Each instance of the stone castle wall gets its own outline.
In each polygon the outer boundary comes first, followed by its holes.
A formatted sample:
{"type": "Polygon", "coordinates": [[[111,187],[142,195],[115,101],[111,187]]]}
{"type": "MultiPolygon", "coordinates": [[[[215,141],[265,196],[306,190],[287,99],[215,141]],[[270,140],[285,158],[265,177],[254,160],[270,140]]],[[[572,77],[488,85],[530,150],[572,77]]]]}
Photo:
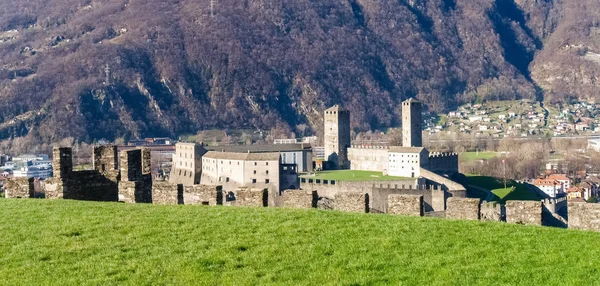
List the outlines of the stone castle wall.
{"type": "Polygon", "coordinates": [[[531,225],[542,225],[542,202],[538,201],[506,201],[506,219],[507,223],[511,223],[531,225]]]}
{"type": "Polygon", "coordinates": [[[34,178],[10,178],[6,180],[5,187],[6,189],[5,194],[5,198],[33,198],[35,193],[34,188],[34,178]]]}
{"type": "Polygon", "coordinates": [[[480,206],[480,220],[483,221],[494,221],[498,222],[503,221],[504,215],[504,206],[498,203],[494,203],[490,202],[490,203],[483,202],[480,206]]]}
{"type": "Polygon", "coordinates": [[[374,171],[387,173],[388,165],[388,149],[383,147],[377,147],[379,148],[371,147],[372,148],[358,146],[354,146],[348,149],[348,157],[350,162],[350,166],[351,170],[355,170],[374,171]]]}
{"type": "Polygon", "coordinates": [[[282,195],[282,199],[283,201],[282,206],[286,208],[304,208],[306,209],[316,207],[317,197],[317,192],[312,191],[300,190],[285,190],[282,195]]]}
{"type": "Polygon", "coordinates": [[[160,205],[170,205],[183,204],[183,197],[184,189],[182,184],[175,184],[168,182],[153,182],[152,187],[152,203],[160,205]]]}
{"type": "Polygon", "coordinates": [[[362,213],[369,212],[369,195],[366,193],[340,193],[335,195],[334,204],[334,209],[336,210],[350,212],[355,212],[362,213]]]}
{"type": "Polygon", "coordinates": [[[185,186],[183,196],[183,204],[188,205],[207,205],[214,206],[223,204],[223,194],[222,187],[220,186],[194,185],[195,186],[185,186]]]}
{"type": "Polygon", "coordinates": [[[423,195],[406,195],[392,194],[388,196],[388,200],[387,213],[392,214],[398,215],[415,216],[424,216],[423,199],[423,195]]]}
{"type": "Polygon", "coordinates": [[[449,197],[446,202],[447,208],[445,216],[450,219],[473,220],[480,220],[480,199],[466,198],[459,198],[449,197]]]}
{"type": "Polygon", "coordinates": [[[600,231],[600,204],[586,203],[579,203],[569,202],[568,205],[569,218],[568,223],[568,228],[571,229],[587,230],[594,231],[600,231]]]}
{"type": "Polygon", "coordinates": [[[427,169],[433,172],[454,173],[458,172],[458,154],[454,153],[430,153],[429,158],[429,165],[427,169]]]}
{"type": "Polygon", "coordinates": [[[235,206],[259,207],[268,207],[268,190],[264,189],[248,188],[242,187],[234,191],[235,197],[235,206]]]}

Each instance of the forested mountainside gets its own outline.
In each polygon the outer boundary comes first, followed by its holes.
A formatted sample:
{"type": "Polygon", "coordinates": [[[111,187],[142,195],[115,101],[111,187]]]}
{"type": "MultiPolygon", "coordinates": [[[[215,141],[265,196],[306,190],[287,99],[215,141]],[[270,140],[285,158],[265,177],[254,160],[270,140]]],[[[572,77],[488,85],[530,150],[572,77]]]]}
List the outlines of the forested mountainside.
{"type": "Polygon", "coordinates": [[[28,1],[0,1],[0,139],[24,136],[37,142],[52,142],[68,137],[89,141],[101,138],[156,136],[171,136],[211,128],[290,128],[303,123],[318,131],[322,121],[322,111],[330,105],[341,104],[352,110],[352,127],[358,131],[399,125],[400,101],[417,95],[433,111],[442,111],[461,103],[484,99],[547,98],[562,100],[571,96],[586,98],[599,94],[598,77],[600,70],[600,2],[595,0],[301,0],[287,1],[247,0],[30,0],[28,1]]]}

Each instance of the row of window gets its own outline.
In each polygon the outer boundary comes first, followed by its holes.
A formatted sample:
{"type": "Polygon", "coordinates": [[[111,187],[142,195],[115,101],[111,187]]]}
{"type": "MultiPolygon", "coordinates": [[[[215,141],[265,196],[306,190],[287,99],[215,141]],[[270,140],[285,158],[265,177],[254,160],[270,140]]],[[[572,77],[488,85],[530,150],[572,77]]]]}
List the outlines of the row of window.
{"type": "MultiPolygon", "coordinates": [[[[270,184],[270,179],[265,179],[265,184],[270,184]]],[[[226,184],[228,182],[230,182],[230,178],[228,177],[226,177],[225,180],[226,184]]],[[[257,183],[257,179],[252,179],[252,184],[256,184],[257,183]]],[[[223,180],[223,178],[221,177],[219,177],[219,182],[222,182],[223,180]]]]}
{"type": "MultiPolygon", "coordinates": [[[[405,157],[417,157],[420,155],[408,155],[405,157]]],[[[391,153],[391,155],[390,153],[391,157],[396,157],[397,154],[391,153]]],[[[404,154],[400,155],[397,157],[404,157],[404,154]]]]}
{"type": "MultiPolygon", "coordinates": [[[[203,162],[206,163],[210,163],[210,159],[204,159],[203,162]]],[[[225,161],[230,165],[232,165],[232,161],[225,161]]],[[[257,166],[258,164],[258,162],[254,162],[254,166],[257,166]]],[[[269,162],[265,162],[265,166],[268,166],[269,164],[269,162]]],[[[224,160],[223,162],[221,159],[220,164],[224,164],[224,160]]],[[[212,160],[212,163],[216,163],[216,160],[212,160]]],[[[237,165],[240,165],[240,161],[237,161],[237,165]]]]}
{"type": "Polygon", "coordinates": [[[312,183],[321,184],[321,183],[326,185],[328,184],[335,185],[336,183],[336,181],[334,180],[327,180],[315,179],[311,179],[301,178],[301,182],[304,183],[306,183],[308,180],[308,183],[312,183]]]}

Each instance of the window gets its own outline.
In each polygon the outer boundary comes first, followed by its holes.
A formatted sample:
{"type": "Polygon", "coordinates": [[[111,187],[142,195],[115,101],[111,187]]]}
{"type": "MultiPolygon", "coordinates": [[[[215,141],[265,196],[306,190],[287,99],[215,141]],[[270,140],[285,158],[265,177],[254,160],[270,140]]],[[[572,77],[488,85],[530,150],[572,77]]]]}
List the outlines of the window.
{"type": "Polygon", "coordinates": [[[323,184],[327,185],[328,184],[328,180],[323,180],[323,184]]]}
{"type": "Polygon", "coordinates": [[[254,169],[253,174],[256,174],[258,172],[255,170],[254,169]]]}
{"type": "Polygon", "coordinates": [[[316,179],[316,183],[319,184],[321,183],[321,180],[320,179],[316,179]]]}
{"type": "Polygon", "coordinates": [[[309,183],[313,183],[313,179],[309,179],[308,181],[309,183]]]}
{"type": "Polygon", "coordinates": [[[266,172],[267,176],[269,173],[268,169],[266,172]]]}
{"type": "Polygon", "coordinates": [[[254,162],[254,165],[257,166],[257,162],[254,162]]]}
{"type": "Polygon", "coordinates": [[[226,182],[229,182],[230,180],[230,178],[228,177],[226,177],[226,182]]]}
{"type": "Polygon", "coordinates": [[[270,163],[266,162],[266,166],[270,165],[268,164],[270,163]]]}
{"type": "Polygon", "coordinates": [[[256,179],[252,179],[252,184],[256,184],[257,180],[256,179]]]}
{"type": "Polygon", "coordinates": [[[330,181],[331,185],[335,185],[336,183],[336,181],[334,180],[332,180],[330,181]]]}
{"type": "Polygon", "coordinates": [[[306,183],[306,179],[305,178],[301,178],[301,182],[304,183],[306,183]]]}
{"type": "Polygon", "coordinates": [[[268,180],[267,178],[265,181],[266,184],[269,184],[270,182],[269,178],[268,180]]]}

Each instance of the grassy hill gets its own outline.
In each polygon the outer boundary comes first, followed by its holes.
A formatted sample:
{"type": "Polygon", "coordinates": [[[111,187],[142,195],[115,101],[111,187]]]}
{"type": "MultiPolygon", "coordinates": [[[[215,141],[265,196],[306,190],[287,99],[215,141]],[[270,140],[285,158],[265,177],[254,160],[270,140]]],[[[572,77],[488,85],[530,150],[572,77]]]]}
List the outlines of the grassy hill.
{"type": "Polygon", "coordinates": [[[268,284],[307,285],[335,284],[340,285],[392,284],[457,284],[594,284],[600,263],[600,249],[590,246],[600,239],[599,233],[514,225],[365,214],[352,214],[311,210],[260,209],[225,207],[133,205],[68,201],[19,200],[0,200],[0,275],[3,284],[37,285],[42,284],[64,285],[85,284],[144,284],[245,285],[268,284]]]}

